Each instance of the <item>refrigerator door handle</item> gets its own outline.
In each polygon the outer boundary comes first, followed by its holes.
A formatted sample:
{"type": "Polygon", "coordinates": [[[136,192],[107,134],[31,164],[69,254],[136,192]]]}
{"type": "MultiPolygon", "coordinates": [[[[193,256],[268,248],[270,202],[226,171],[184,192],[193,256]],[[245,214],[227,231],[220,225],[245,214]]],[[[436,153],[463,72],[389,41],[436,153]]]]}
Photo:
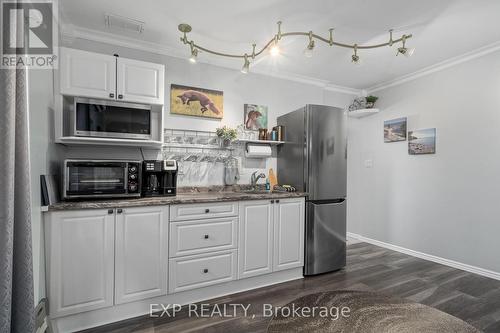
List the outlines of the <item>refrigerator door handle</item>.
{"type": "Polygon", "coordinates": [[[313,204],[316,205],[330,204],[337,205],[343,204],[347,200],[344,198],[340,198],[338,199],[331,199],[313,200],[307,200],[305,201],[313,204]]]}

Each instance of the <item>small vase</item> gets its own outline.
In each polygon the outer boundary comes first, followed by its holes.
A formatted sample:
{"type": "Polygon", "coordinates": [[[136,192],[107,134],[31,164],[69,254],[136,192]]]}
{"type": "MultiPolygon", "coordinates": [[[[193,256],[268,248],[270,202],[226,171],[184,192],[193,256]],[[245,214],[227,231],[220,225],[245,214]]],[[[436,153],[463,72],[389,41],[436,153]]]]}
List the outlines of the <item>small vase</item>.
{"type": "Polygon", "coordinates": [[[219,138],[219,146],[222,148],[226,148],[230,145],[231,141],[230,139],[219,138]]]}

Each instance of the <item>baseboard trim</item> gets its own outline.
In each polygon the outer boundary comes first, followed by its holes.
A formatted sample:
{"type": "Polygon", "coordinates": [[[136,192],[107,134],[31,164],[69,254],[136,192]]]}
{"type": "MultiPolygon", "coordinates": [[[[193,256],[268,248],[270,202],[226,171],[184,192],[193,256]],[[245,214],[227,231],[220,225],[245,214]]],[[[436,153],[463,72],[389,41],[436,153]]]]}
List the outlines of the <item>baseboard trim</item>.
{"type": "Polygon", "coordinates": [[[500,280],[500,273],[486,269],[462,263],[452,260],[432,255],[395,245],[377,240],[366,237],[355,233],[347,232],[347,236],[358,240],[392,250],[412,256],[416,257],[448,266],[479,275],[498,280],[500,280]]]}

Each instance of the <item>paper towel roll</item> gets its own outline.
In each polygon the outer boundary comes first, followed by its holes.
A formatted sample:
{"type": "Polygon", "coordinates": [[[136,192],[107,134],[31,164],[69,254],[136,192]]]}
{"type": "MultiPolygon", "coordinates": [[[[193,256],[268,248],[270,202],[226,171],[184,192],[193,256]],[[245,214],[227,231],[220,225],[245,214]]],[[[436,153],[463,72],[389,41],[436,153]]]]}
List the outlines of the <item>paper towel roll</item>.
{"type": "Polygon", "coordinates": [[[272,150],[270,146],[269,145],[253,144],[247,144],[245,154],[246,157],[251,158],[263,158],[270,157],[272,154],[272,150]]]}

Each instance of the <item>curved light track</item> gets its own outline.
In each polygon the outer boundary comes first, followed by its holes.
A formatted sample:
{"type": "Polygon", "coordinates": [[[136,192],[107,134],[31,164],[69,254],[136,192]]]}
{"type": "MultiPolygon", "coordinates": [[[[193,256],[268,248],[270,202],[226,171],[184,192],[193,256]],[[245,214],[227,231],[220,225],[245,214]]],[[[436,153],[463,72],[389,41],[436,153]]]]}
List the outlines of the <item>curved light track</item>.
{"type": "Polygon", "coordinates": [[[282,22],[277,22],[278,28],[278,33],[263,46],[260,50],[256,51],[256,44],[252,44],[252,53],[236,54],[227,53],[211,50],[195,43],[194,41],[187,38],[187,33],[192,32],[192,27],[188,24],[180,24],[177,29],[184,34],[180,39],[184,44],[189,45],[191,52],[191,61],[196,62],[198,51],[202,51],[208,53],[219,56],[233,58],[241,58],[245,60],[244,66],[242,72],[248,72],[249,62],[248,58],[254,59],[263,53],[267,49],[277,44],[283,37],[296,36],[306,36],[310,39],[307,47],[311,52],[314,47],[314,40],[323,42],[331,46],[336,46],[346,48],[353,49],[354,53],[352,57],[352,62],[359,63],[359,57],[356,52],[361,49],[372,49],[390,46],[399,43],[403,45],[397,49],[397,54],[402,54],[408,56],[413,53],[413,49],[407,49],[405,45],[407,39],[411,38],[412,34],[404,35],[397,39],[393,39],[393,31],[389,29],[389,40],[384,43],[369,45],[350,44],[338,42],[333,39],[333,33],[334,29],[329,29],[329,38],[325,38],[312,32],[281,32],[281,26],[282,22]]]}

